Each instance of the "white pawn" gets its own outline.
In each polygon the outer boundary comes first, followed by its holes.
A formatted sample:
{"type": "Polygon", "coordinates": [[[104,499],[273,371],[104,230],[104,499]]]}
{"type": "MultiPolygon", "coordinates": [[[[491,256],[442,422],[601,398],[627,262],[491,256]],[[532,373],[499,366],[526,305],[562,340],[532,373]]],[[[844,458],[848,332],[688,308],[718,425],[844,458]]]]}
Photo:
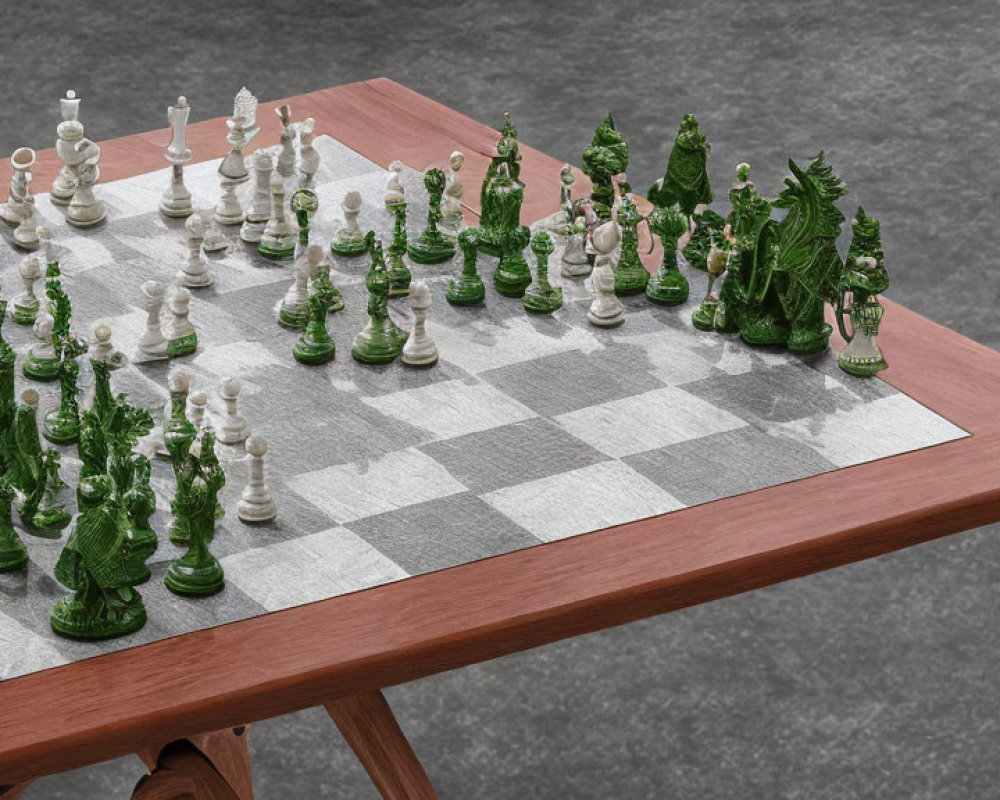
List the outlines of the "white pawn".
{"type": "Polygon", "coordinates": [[[591,280],[595,295],[588,313],[588,322],[599,327],[614,327],[624,322],[624,307],[615,293],[614,281],[613,254],[620,241],[620,230],[617,222],[609,221],[599,226],[592,234],[592,245],[597,255],[591,280]]]}
{"type": "Polygon", "coordinates": [[[264,457],[268,449],[266,441],[260,437],[252,436],[246,440],[246,450],[248,454],[249,470],[248,482],[241,495],[237,510],[238,519],[248,523],[260,523],[272,521],[277,516],[277,509],[269,487],[266,481],[264,457]]]}
{"type": "Polygon", "coordinates": [[[39,246],[38,230],[39,226],[35,210],[35,198],[29,194],[23,199],[24,211],[24,217],[13,233],[13,238],[16,245],[26,250],[36,250],[39,246]]]}
{"type": "Polygon", "coordinates": [[[441,206],[442,218],[439,227],[442,233],[451,238],[456,238],[461,230],[462,220],[461,201],[464,189],[458,174],[464,164],[464,154],[460,151],[454,151],[450,157],[441,206]]]}
{"type": "Polygon", "coordinates": [[[54,320],[48,313],[40,313],[36,319],[33,327],[34,343],[30,346],[28,355],[22,367],[24,375],[29,378],[39,380],[52,380],[57,377],[59,369],[59,360],[56,355],[52,339],[54,320]]]}
{"type": "Polygon", "coordinates": [[[360,192],[356,190],[352,190],[346,193],[341,205],[344,217],[344,223],[336,230],[335,241],[340,242],[356,241],[365,237],[358,223],[358,219],[362,206],[362,198],[360,192]]]}
{"type": "Polygon", "coordinates": [[[290,329],[297,330],[303,329],[308,321],[308,311],[310,264],[299,261],[295,267],[295,277],[282,301],[279,311],[279,324],[290,329]]]}
{"type": "Polygon", "coordinates": [[[309,117],[299,127],[300,150],[299,155],[299,171],[302,176],[300,188],[312,188],[314,177],[319,167],[320,157],[313,144],[315,133],[315,124],[314,119],[309,117]]]}
{"type": "Polygon", "coordinates": [[[283,105],[275,109],[276,114],[282,122],[282,130],[280,142],[281,149],[277,161],[277,173],[283,178],[288,178],[294,175],[295,170],[296,156],[294,142],[296,134],[295,129],[291,122],[291,113],[289,105],[283,105]]]}
{"type": "Polygon", "coordinates": [[[166,287],[164,283],[156,281],[145,281],[141,288],[144,300],[144,308],[147,313],[146,329],[138,341],[136,362],[146,362],[167,359],[167,342],[162,330],[161,313],[165,297],[166,287]]]}
{"type": "Polygon", "coordinates": [[[35,283],[42,277],[43,273],[39,259],[35,256],[28,256],[19,264],[19,273],[24,285],[24,291],[13,300],[12,317],[15,323],[27,325],[33,323],[37,316],[40,304],[34,290],[35,283]]]}
{"type": "Polygon", "coordinates": [[[389,177],[385,188],[384,203],[388,209],[405,201],[405,197],[404,190],[400,178],[403,167],[403,164],[398,160],[392,162],[389,166],[389,177]]]}
{"type": "Polygon", "coordinates": [[[195,213],[187,218],[185,225],[189,250],[187,262],[182,270],[177,273],[177,282],[183,286],[197,288],[208,286],[214,282],[214,276],[201,256],[201,250],[207,228],[206,222],[200,213],[195,213]]]}
{"type": "Polygon", "coordinates": [[[421,280],[412,284],[410,288],[409,303],[414,315],[414,326],[411,334],[407,339],[402,351],[401,359],[403,363],[416,366],[429,366],[434,364],[438,361],[439,355],[435,343],[427,334],[425,328],[426,313],[431,304],[431,295],[426,283],[421,280]]]}
{"type": "Polygon", "coordinates": [[[39,240],[39,246],[42,252],[43,264],[46,266],[56,261],[55,249],[49,229],[43,226],[40,226],[35,230],[39,240]]]}
{"type": "Polygon", "coordinates": [[[271,176],[274,169],[274,159],[269,153],[259,150],[254,155],[253,161],[255,173],[255,189],[251,204],[240,231],[241,239],[249,243],[258,243],[271,214],[271,176]]]}
{"type": "Polygon", "coordinates": [[[167,353],[171,358],[185,356],[195,352],[197,348],[197,337],[195,329],[189,319],[189,309],[191,298],[191,292],[186,288],[182,286],[176,288],[171,299],[170,308],[172,318],[169,339],[167,345],[167,353]]]}
{"type": "Polygon", "coordinates": [[[207,394],[203,391],[197,391],[192,393],[188,396],[186,413],[189,420],[196,430],[197,436],[196,440],[191,444],[191,452],[195,457],[199,457],[201,452],[201,434],[205,425],[206,413],[208,405],[208,399],[207,394]]]}
{"type": "Polygon", "coordinates": [[[250,427],[246,419],[241,415],[239,407],[240,382],[234,378],[229,378],[222,382],[219,392],[225,406],[225,414],[217,429],[217,439],[221,444],[234,445],[246,441],[250,434],[250,427]]]}
{"type": "Polygon", "coordinates": [[[110,363],[114,363],[116,354],[112,339],[113,332],[108,322],[102,320],[94,324],[91,331],[92,339],[92,345],[90,349],[90,359],[94,361],[100,361],[110,363]]]}

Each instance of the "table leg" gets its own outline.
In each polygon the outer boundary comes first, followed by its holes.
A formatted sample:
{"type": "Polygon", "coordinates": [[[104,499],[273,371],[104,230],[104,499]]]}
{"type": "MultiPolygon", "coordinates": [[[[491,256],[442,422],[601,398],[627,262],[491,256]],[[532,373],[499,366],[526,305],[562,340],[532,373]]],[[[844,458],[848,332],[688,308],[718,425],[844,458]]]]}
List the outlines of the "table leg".
{"type": "Polygon", "coordinates": [[[325,704],[326,709],[366,770],[384,800],[435,800],[436,795],[426,774],[400,728],[386,700],[380,690],[363,694],[347,696],[325,704]]]}
{"type": "Polygon", "coordinates": [[[246,741],[248,726],[196,735],[163,747],[146,748],[138,753],[152,772],[137,784],[133,798],[137,800],[172,800],[175,796],[180,800],[231,800],[253,800],[252,775],[250,759],[246,741]]]}

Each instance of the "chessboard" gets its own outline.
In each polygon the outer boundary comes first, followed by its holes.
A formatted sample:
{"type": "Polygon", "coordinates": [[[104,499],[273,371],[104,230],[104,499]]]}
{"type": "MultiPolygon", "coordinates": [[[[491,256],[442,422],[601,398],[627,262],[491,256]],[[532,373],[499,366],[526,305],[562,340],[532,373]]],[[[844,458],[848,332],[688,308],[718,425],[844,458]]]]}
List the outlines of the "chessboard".
{"type": "MultiPolygon", "coordinates": [[[[150,622],[133,636],[96,644],[58,638],[48,629],[50,608],[65,591],[51,576],[66,536],[43,538],[19,529],[32,558],[26,572],[0,575],[0,680],[307,603],[954,440],[967,433],[879,379],[857,379],[838,371],[833,353],[807,358],[747,347],[735,337],[695,331],[690,312],[706,290],[703,274],[683,267],[692,284],[689,303],[675,308],[652,306],[644,297],[626,298],[627,320],[620,329],[597,329],[586,322],[590,293],[586,281],[558,278],[560,245],[551,260],[553,282],[563,286],[566,302],[554,315],[527,315],[519,300],[498,296],[490,282],[495,260],[482,255],[478,267],[488,286],[483,307],[452,307],[444,300],[444,281],[460,271],[459,262],[409,267],[433,292],[427,327],[441,360],[431,368],[361,365],[349,356],[354,335],[366,324],[365,258],[334,258],[333,282],[342,290],[347,308],[328,318],[338,357],[324,366],[303,366],[291,356],[297,334],[277,325],[277,309],[292,279],[291,262],[270,261],[239,240],[236,228],[224,228],[232,243],[228,253],[212,258],[215,285],[194,291],[190,316],[200,339],[197,353],[168,363],[130,364],[113,374],[113,387],[162,418],[168,370],[181,366],[220,412],[219,385],[230,375],[242,381],[241,407],[255,433],[268,440],[267,470],[280,515],[272,524],[249,526],[237,520],[236,505],[248,474],[243,449],[219,447],[228,478],[221,499],[225,508],[212,548],[226,571],[227,587],[217,596],[195,599],[174,596],[162,584],[166,564],[183,553],[166,539],[174,476],[165,459],[153,465],[158,510],[151,523],[161,535],[151,581],[141,587],[150,622]]],[[[148,279],[171,281],[188,256],[183,221],[163,219],[156,207],[170,177],[166,169],[97,186],[109,210],[109,221],[91,231],[71,228],[45,195],[37,195],[37,211],[53,235],[78,335],[100,319],[110,322],[117,346],[131,358],[146,322],[139,286],[148,279]]],[[[360,223],[389,237],[392,221],[381,200],[388,172],[327,135],[315,142],[322,163],[315,182],[321,205],[312,225],[312,241],[328,242],[340,219],[340,203],[347,190],[359,189],[364,200],[360,223]]],[[[210,208],[218,195],[217,161],[205,161],[184,170],[197,207],[210,208]]],[[[19,371],[32,331],[7,321],[4,335],[19,350],[18,391],[30,385],[42,392],[42,414],[57,403],[57,386],[26,381],[19,371]]],[[[403,171],[412,236],[424,225],[428,206],[419,171],[403,171]]],[[[18,253],[4,230],[0,279],[8,297],[19,292],[18,253]]],[[[74,448],[61,448],[65,481],[75,488],[79,463],[74,448]]],[[[396,299],[390,309],[401,327],[412,324],[405,299],[396,299]]],[[[86,365],[80,375],[84,404],[92,382],[86,365]]]]}

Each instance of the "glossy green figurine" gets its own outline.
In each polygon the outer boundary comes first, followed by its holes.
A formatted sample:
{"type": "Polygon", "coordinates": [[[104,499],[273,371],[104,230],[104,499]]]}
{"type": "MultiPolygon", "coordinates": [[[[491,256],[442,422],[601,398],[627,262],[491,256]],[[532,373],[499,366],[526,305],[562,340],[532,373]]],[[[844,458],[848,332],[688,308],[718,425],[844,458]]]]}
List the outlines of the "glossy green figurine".
{"type": "Polygon", "coordinates": [[[494,272],[494,284],[497,291],[504,296],[521,297],[531,281],[531,274],[523,252],[530,239],[530,232],[527,226],[520,225],[520,211],[524,196],[524,185],[512,178],[506,165],[501,162],[486,194],[486,208],[490,210],[491,217],[496,221],[495,242],[500,248],[500,260],[494,272]]]}
{"type": "MultiPolygon", "coordinates": [[[[136,547],[148,553],[147,558],[152,556],[158,548],[158,538],[149,521],[156,509],[156,496],[150,485],[151,473],[151,461],[143,454],[133,454],[126,462],[131,466],[130,487],[124,494],[123,499],[130,530],[129,537],[136,547]]],[[[147,566],[140,582],[145,583],[152,576],[147,566]]]]}
{"type": "Polygon", "coordinates": [[[711,247],[706,258],[706,270],[708,274],[708,282],[705,296],[698,307],[692,314],[692,323],[695,328],[705,331],[716,331],[716,318],[719,312],[720,303],[719,296],[715,289],[715,282],[727,271],[731,250],[728,246],[728,241],[724,239],[720,233],[717,242],[718,246],[711,247]]]}
{"type": "Polygon", "coordinates": [[[706,207],[714,201],[707,170],[707,159],[711,146],[700,132],[697,119],[689,113],[682,120],[671,151],[665,175],[651,186],[646,198],[657,207],[668,207],[677,204],[681,212],[689,219],[699,212],[699,206],[706,207]]]}
{"type": "MultiPolygon", "coordinates": [[[[316,286],[321,285],[323,294],[328,300],[327,314],[332,314],[343,310],[345,305],[342,293],[333,283],[330,276],[330,263],[325,254],[322,246],[318,244],[310,244],[307,253],[307,259],[309,270],[309,280],[307,286],[307,296],[316,286]]],[[[308,304],[306,310],[306,321],[308,321],[308,304]]]]}
{"type": "Polygon", "coordinates": [[[12,504],[16,492],[4,476],[0,476],[0,572],[8,572],[24,568],[27,564],[29,559],[28,553],[12,524],[12,504]]]}
{"type": "Polygon", "coordinates": [[[50,617],[51,628],[58,634],[73,639],[94,640],[116,637],[136,631],[144,625],[147,617],[141,596],[133,587],[141,583],[147,572],[145,564],[146,550],[138,546],[129,538],[129,528],[123,506],[111,475],[94,475],[81,480],[80,494],[83,499],[80,515],[55,567],[55,578],[73,592],[56,603],[50,617]]]}
{"type": "Polygon", "coordinates": [[[43,487],[41,497],[37,508],[30,519],[31,525],[45,531],[58,531],[66,527],[72,521],[72,515],[65,509],[65,501],[61,498],[62,492],[67,486],[59,475],[60,463],[60,453],[54,450],[48,450],[44,453],[41,466],[44,476],[42,482],[43,487]]]}
{"type": "Polygon", "coordinates": [[[617,221],[621,228],[621,247],[620,256],[614,269],[615,283],[615,294],[621,296],[641,293],[645,291],[651,277],[640,260],[638,244],[638,226],[643,218],[630,196],[625,195],[620,202],[617,213],[617,221]]]}
{"type": "Polygon", "coordinates": [[[209,427],[202,435],[200,456],[196,457],[189,452],[195,436],[190,435],[173,437],[167,443],[177,480],[177,488],[173,506],[175,513],[186,520],[189,534],[188,549],[185,555],[169,564],[164,577],[165,586],[176,594],[188,596],[207,596],[221,591],[224,586],[224,570],[208,548],[214,537],[218,493],[225,484],[225,476],[214,450],[215,436],[209,427]]]}
{"type": "Polygon", "coordinates": [[[393,237],[388,249],[388,268],[390,287],[390,297],[408,296],[412,276],[411,271],[407,268],[404,258],[407,252],[408,246],[406,230],[406,221],[407,205],[404,201],[392,205],[390,209],[394,222],[393,237]]]}
{"type": "Polygon", "coordinates": [[[479,229],[469,227],[459,233],[457,241],[463,256],[463,266],[462,271],[458,278],[448,280],[446,290],[446,298],[449,303],[458,306],[467,306],[481,304],[485,297],[485,285],[477,271],[478,243],[479,229]]]}
{"type": "Polygon", "coordinates": [[[412,260],[421,264],[434,264],[449,260],[455,253],[455,243],[437,229],[442,218],[441,203],[447,177],[441,169],[432,168],[425,171],[424,184],[429,196],[429,205],[427,227],[416,239],[409,242],[408,252],[412,260]]]}
{"type": "Polygon", "coordinates": [[[76,441],[79,433],[79,409],[77,401],[79,369],[76,359],[88,350],[87,343],[72,336],[70,328],[72,309],[70,301],[62,286],[58,262],[52,262],[47,269],[46,293],[49,300],[48,310],[53,319],[52,334],[53,348],[59,361],[60,403],[59,408],[45,416],[44,437],[56,444],[68,444],[76,441]]]}
{"type": "Polygon", "coordinates": [[[555,249],[550,236],[545,231],[540,231],[532,237],[530,244],[531,249],[536,258],[536,266],[537,272],[535,280],[528,286],[524,293],[523,302],[524,307],[527,311],[535,313],[552,313],[563,305],[563,292],[561,288],[551,286],[548,277],[548,258],[555,249]]]}
{"type": "MultiPolygon", "coordinates": [[[[168,377],[168,387],[170,394],[170,416],[164,422],[163,445],[169,456],[179,448],[171,443],[175,440],[182,443],[190,440],[187,447],[196,440],[198,432],[186,415],[187,400],[190,389],[190,379],[186,372],[174,371],[168,377]]],[[[170,541],[176,544],[187,544],[189,540],[188,519],[172,502],[171,509],[173,520],[169,533],[170,541]]]]}
{"type": "Polygon", "coordinates": [[[355,338],[352,350],[352,357],[361,363],[376,364],[384,364],[392,361],[401,354],[407,335],[390,320],[388,312],[389,281],[383,255],[381,242],[375,238],[374,232],[370,231],[367,235],[372,262],[366,280],[369,297],[367,309],[369,318],[365,327],[355,338]]]}
{"type": "MultiPolygon", "coordinates": [[[[616,129],[612,115],[608,113],[602,122],[598,125],[591,143],[583,152],[583,171],[593,182],[591,197],[594,210],[602,220],[610,219],[615,193],[612,178],[626,172],[629,164],[627,143],[616,129]]],[[[621,188],[626,192],[631,190],[626,182],[621,188]]]]}
{"type": "MultiPolygon", "coordinates": [[[[515,182],[519,181],[521,157],[516,129],[511,120],[509,114],[505,113],[501,134],[483,180],[480,195],[481,216],[479,222],[478,250],[489,255],[496,256],[501,255],[500,236],[501,222],[498,209],[487,204],[487,195],[490,190],[490,186],[499,171],[501,164],[506,165],[507,173],[515,182]]],[[[514,223],[515,227],[520,225],[519,219],[514,223]]]]}
{"type": "Polygon", "coordinates": [[[20,492],[21,498],[18,509],[24,519],[30,521],[40,502],[44,489],[43,451],[38,430],[37,413],[40,397],[34,389],[27,389],[21,392],[20,401],[15,404],[12,430],[7,431],[6,478],[20,492]]]}
{"type": "Polygon", "coordinates": [[[650,232],[660,238],[663,251],[661,265],[657,273],[651,277],[646,286],[646,295],[650,301],[663,305],[674,305],[682,303],[689,297],[689,283],[686,277],[680,272],[677,261],[677,247],[679,238],[688,230],[687,220],[677,204],[667,206],[654,208],[647,218],[647,222],[650,232]]]}
{"type": "Polygon", "coordinates": [[[326,319],[329,306],[333,300],[328,284],[317,280],[314,284],[307,301],[309,318],[307,325],[293,347],[293,357],[301,363],[312,365],[325,363],[335,358],[336,349],[334,341],[330,336],[326,327],[326,319]]]}
{"type": "Polygon", "coordinates": [[[843,337],[849,343],[838,355],[838,366],[846,372],[859,377],[869,377],[886,368],[887,364],[877,341],[883,310],[877,296],[889,287],[889,277],[884,264],[879,221],[867,215],[860,206],[852,223],[852,239],[844,266],[840,296],[836,305],[838,326],[843,337]],[[852,298],[849,307],[844,307],[848,292],[852,298]],[[851,321],[850,331],[846,325],[848,315],[851,321]]]}
{"type": "Polygon", "coordinates": [[[683,250],[683,255],[689,266],[703,271],[707,271],[707,261],[714,237],[721,236],[726,223],[723,217],[711,209],[706,209],[700,213],[696,213],[692,218],[693,230],[687,244],[683,250]]]}

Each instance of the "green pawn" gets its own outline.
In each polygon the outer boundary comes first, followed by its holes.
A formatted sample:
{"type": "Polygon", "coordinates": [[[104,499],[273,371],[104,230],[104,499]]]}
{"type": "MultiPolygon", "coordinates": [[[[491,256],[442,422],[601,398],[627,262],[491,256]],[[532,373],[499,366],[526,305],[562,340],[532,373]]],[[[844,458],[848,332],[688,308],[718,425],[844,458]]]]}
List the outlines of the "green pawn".
{"type": "Polygon", "coordinates": [[[34,293],[34,283],[42,277],[41,262],[36,256],[29,256],[22,261],[19,267],[19,273],[25,284],[25,291],[13,301],[12,319],[16,324],[30,326],[35,322],[39,309],[39,302],[34,293]]]}
{"type": "Polygon", "coordinates": [[[640,293],[646,290],[650,277],[639,257],[638,244],[638,224],[643,219],[631,197],[626,195],[622,199],[617,214],[617,220],[621,228],[621,250],[618,262],[614,269],[615,281],[615,294],[620,296],[640,293]]]}
{"type": "Polygon", "coordinates": [[[15,490],[5,478],[0,475],[0,572],[5,572],[17,570],[26,566],[29,559],[27,551],[12,524],[12,503],[15,496],[15,490]]]}
{"type": "Polygon", "coordinates": [[[479,229],[470,227],[462,231],[458,236],[458,245],[463,255],[463,269],[457,280],[451,279],[447,281],[446,296],[447,301],[453,305],[460,306],[476,305],[483,302],[485,295],[485,286],[477,271],[478,243],[479,229]]]}
{"type": "Polygon", "coordinates": [[[379,364],[389,363],[400,354],[407,337],[389,318],[388,309],[389,282],[380,241],[376,240],[374,232],[368,231],[367,239],[372,261],[366,280],[366,285],[369,293],[368,310],[369,319],[364,329],[355,337],[352,355],[360,363],[379,364]]]}
{"type": "Polygon", "coordinates": [[[393,238],[388,250],[390,297],[404,296],[408,295],[412,276],[411,271],[405,266],[404,257],[408,248],[406,229],[406,218],[407,206],[405,202],[393,204],[390,208],[394,219],[393,238]]]}
{"type": "MultiPolygon", "coordinates": [[[[612,115],[608,113],[602,122],[596,129],[591,144],[583,151],[583,171],[591,180],[593,184],[591,196],[594,210],[601,219],[606,220],[611,218],[611,210],[615,195],[613,181],[614,177],[627,171],[629,160],[627,143],[616,129],[612,115]]],[[[631,191],[626,183],[622,190],[631,191]]]]}
{"type": "Polygon", "coordinates": [[[293,348],[293,357],[301,363],[312,365],[326,363],[334,358],[336,350],[335,345],[326,328],[326,316],[332,299],[328,284],[316,281],[307,301],[309,317],[309,321],[293,348]]]}
{"type": "Polygon", "coordinates": [[[221,591],[224,586],[224,572],[221,565],[208,548],[214,537],[218,493],[225,484],[225,476],[214,450],[214,434],[207,428],[202,435],[200,456],[196,458],[189,452],[194,439],[193,435],[174,437],[168,444],[177,480],[177,490],[174,503],[175,511],[186,519],[189,536],[188,549],[184,556],[170,563],[164,577],[165,587],[177,594],[187,596],[207,596],[221,591]]]}
{"type": "Polygon", "coordinates": [[[427,227],[417,238],[409,243],[408,252],[412,260],[421,264],[431,264],[440,263],[453,257],[455,253],[455,244],[437,229],[442,218],[441,203],[447,177],[441,169],[433,168],[427,170],[424,176],[424,184],[429,196],[429,205],[427,227]]]}
{"type": "Polygon", "coordinates": [[[561,288],[552,286],[548,279],[548,258],[554,250],[554,246],[550,237],[546,232],[540,231],[534,235],[531,241],[531,249],[536,258],[537,268],[537,276],[535,280],[525,291],[523,302],[524,307],[527,311],[535,313],[552,313],[563,305],[563,293],[561,288]]]}
{"type": "Polygon", "coordinates": [[[657,304],[672,305],[683,303],[689,296],[689,282],[679,270],[677,260],[677,249],[678,239],[688,230],[688,224],[677,203],[667,207],[656,207],[647,218],[650,232],[660,237],[663,252],[660,270],[647,282],[646,293],[649,300],[657,304]]]}

